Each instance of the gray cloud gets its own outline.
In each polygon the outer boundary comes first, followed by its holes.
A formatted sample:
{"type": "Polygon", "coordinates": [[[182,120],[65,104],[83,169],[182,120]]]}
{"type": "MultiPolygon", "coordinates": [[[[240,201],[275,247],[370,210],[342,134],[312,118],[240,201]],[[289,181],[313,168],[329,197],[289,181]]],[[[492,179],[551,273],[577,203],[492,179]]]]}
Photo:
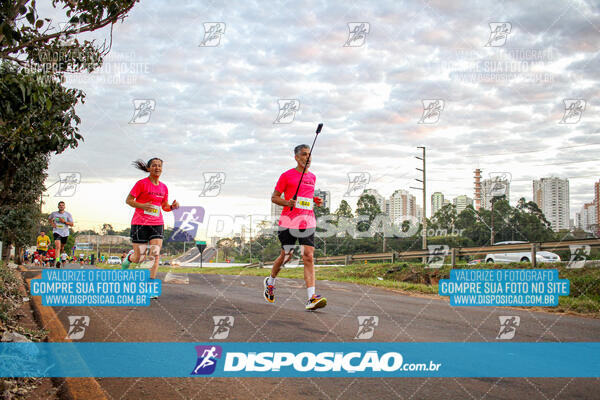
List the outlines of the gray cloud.
{"type": "Polygon", "coordinates": [[[600,63],[598,52],[600,17],[597,7],[585,4],[534,2],[484,2],[474,5],[468,2],[380,3],[359,2],[352,5],[318,2],[286,4],[249,2],[234,7],[185,1],[173,6],[166,3],[139,3],[123,24],[115,25],[112,56],[107,57],[104,69],[85,77],[73,77],[73,85],[87,91],[87,102],[78,108],[85,140],[75,152],[70,150],[52,159],[50,174],[72,170],[81,172],[86,181],[109,185],[115,178],[134,180],[141,176],[128,164],[135,158],[163,157],[170,182],[198,192],[203,188],[202,171],[224,171],[228,178],[222,195],[265,199],[265,207],[279,173],[294,166],[291,150],[295,144],[311,142],[317,122],[326,123],[315,150],[313,167],[321,187],[331,190],[338,202],[346,189],[348,171],[370,171],[374,187],[387,197],[397,188],[408,189],[418,175],[417,145],[428,146],[430,189],[443,191],[450,197],[464,193],[472,195],[472,171],[479,166],[485,173],[507,169],[514,176],[513,201],[522,196],[531,198],[531,179],[552,174],[571,177],[572,213],[593,195],[594,174],[599,173],[595,163],[583,162],[594,157],[596,147],[561,147],[599,142],[597,104],[600,63]],[[588,103],[579,125],[559,125],[566,98],[585,98],[588,103]],[[510,21],[513,28],[504,47],[483,47],[490,35],[488,22],[510,21]],[[292,124],[273,125],[278,111],[277,99],[300,99],[300,109],[292,124]],[[198,47],[204,35],[203,22],[226,22],[226,30],[219,47],[198,47]],[[445,107],[436,125],[417,124],[423,111],[422,99],[445,99],[445,107]],[[129,124],[134,112],[132,99],[156,99],[156,108],[147,124],[129,124]],[[370,29],[363,47],[342,47],[348,36],[348,22],[369,22],[370,29]],[[500,66],[517,69],[514,79],[461,78],[460,73],[473,71],[491,74],[500,66]],[[515,49],[551,50],[549,58],[533,67],[515,49]],[[534,73],[545,73],[551,80],[543,83],[531,78],[534,73]],[[116,74],[124,65],[138,72],[116,74]]]}

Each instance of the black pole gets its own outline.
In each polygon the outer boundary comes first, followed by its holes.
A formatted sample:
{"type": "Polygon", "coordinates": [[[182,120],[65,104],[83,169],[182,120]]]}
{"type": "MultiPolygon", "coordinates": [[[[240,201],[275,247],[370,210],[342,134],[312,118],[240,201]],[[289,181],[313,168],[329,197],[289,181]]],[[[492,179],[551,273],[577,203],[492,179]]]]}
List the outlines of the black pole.
{"type": "MultiPolygon", "coordinates": [[[[302,172],[301,177],[299,182],[295,193],[292,199],[295,200],[297,199],[297,195],[299,190],[299,188],[302,182],[303,176],[305,173],[306,168],[310,161],[311,156],[313,148],[319,133],[321,132],[323,125],[323,123],[319,123],[317,128],[315,137],[311,146],[308,157],[302,172]]],[[[290,211],[294,209],[293,205],[290,209],[290,211]]]]}

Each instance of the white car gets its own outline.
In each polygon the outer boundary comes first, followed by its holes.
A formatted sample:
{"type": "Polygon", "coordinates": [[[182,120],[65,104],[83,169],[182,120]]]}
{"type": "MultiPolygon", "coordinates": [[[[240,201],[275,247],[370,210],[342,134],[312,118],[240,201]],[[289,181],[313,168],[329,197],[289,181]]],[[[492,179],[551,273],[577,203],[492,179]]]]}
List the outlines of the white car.
{"type": "MultiPolygon", "coordinates": [[[[491,253],[486,255],[485,259],[487,263],[500,263],[523,262],[531,262],[531,251],[521,251],[519,252],[491,253]]],[[[546,251],[536,251],[536,261],[539,263],[552,263],[561,261],[560,257],[554,253],[546,251]]],[[[529,243],[524,241],[505,241],[496,243],[493,245],[522,244],[529,243]]]]}
{"type": "Polygon", "coordinates": [[[107,264],[121,264],[121,258],[117,256],[109,256],[107,260],[107,264]]]}

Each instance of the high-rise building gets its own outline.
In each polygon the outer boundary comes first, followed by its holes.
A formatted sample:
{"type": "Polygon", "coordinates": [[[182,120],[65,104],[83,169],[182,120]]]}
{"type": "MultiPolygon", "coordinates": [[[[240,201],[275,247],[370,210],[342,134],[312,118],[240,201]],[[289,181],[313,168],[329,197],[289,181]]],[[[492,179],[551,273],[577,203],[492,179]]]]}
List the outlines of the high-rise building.
{"type": "Polygon", "coordinates": [[[319,189],[315,189],[314,194],[315,197],[320,197],[323,201],[323,207],[327,207],[331,210],[330,205],[331,207],[331,195],[330,191],[321,190],[319,189]]]}
{"type": "Polygon", "coordinates": [[[437,211],[443,207],[444,203],[444,195],[440,192],[434,192],[431,196],[431,216],[433,217],[437,211]]]}
{"type": "Polygon", "coordinates": [[[491,201],[494,196],[505,195],[508,202],[510,198],[510,181],[507,179],[503,179],[493,178],[491,179],[484,179],[481,183],[481,207],[487,210],[491,210],[491,201]]]}
{"type": "Polygon", "coordinates": [[[596,205],[593,201],[592,203],[585,203],[581,208],[580,212],[576,213],[575,224],[576,227],[585,231],[591,232],[597,223],[596,214],[596,205]]]}
{"type": "Polygon", "coordinates": [[[533,181],[533,200],[542,211],[547,220],[550,222],[553,230],[558,231],[562,229],[569,229],[570,210],[569,195],[569,183],[568,179],[562,179],[555,177],[549,177],[533,181]]]}
{"type": "Polygon", "coordinates": [[[416,217],[416,197],[405,190],[399,189],[394,192],[390,198],[390,212],[389,216],[394,224],[401,225],[404,221],[409,219],[409,217],[416,217]]]}
{"type": "Polygon", "coordinates": [[[385,202],[385,209],[384,213],[389,216],[391,212],[391,204],[389,199],[386,199],[385,202]]]}
{"type": "Polygon", "coordinates": [[[453,199],[453,203],[456,208],[457,215],[459,214],[466,209],[467,205],[473,205],[473,199],[465,195],[460,195],[453,199]]]}
{"type": "Polygon", "coordinates": [[[364,193],[374,196],[375,199],[380,209],[383,213],[386,213],[386,201],[384,197],[375,189],[366,189],[364,193]]]}

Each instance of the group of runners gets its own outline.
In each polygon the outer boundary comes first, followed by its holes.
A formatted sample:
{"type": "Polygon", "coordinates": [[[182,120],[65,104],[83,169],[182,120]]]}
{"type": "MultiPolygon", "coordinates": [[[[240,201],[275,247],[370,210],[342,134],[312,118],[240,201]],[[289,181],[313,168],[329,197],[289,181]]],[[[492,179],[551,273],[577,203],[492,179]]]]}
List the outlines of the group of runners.
{"type": "MultiPolygon", "coordinates": [[[[297,242],[300,246],[304,267],[304,276],[307,293],[306,310],[314,310],[326,306],[328,300],[316,293],[315,286],[314,251],[314,238],[316,227],[316,220],[313,207],[322,205],[322,199],[314,196],[316,178],[314,174],[308,171],[310,164],[310,147],[304,144],[295,147],[294,152],[296,166],[284,172],[279,178],[271,197],[271,202],[283,207],[279,221],[278,237],[281,244],[280,254],[273,265],[270,274],[264,281],[264,289],[262,295],[267,302],[275,303],[276,278],[280,270],[291,258],[297,242]]],[[[163,160],[155,157],[145,162],[139,159],[133,163],[134,167],[149,174],[146,178],[137,181],[126,198],[126,203],[135,209],[131,224],[131,239],[134,247],[126,256],[121,265],[122,269],[130,268],[132,263],[139,263],[147,257],[154,258],[149,277],[155,280],[158,269],[160,252],[163,241],[164,222],[162,212],[169,212],[179,208],[179,203],[175,200],[169,204],[168,188],[160,179],[163,168],[163,160]]]]}
{"type": "Polygon", "coordinates": [[[69,236],[70,229],[74,224],[73,218],[71,214],[65,210],[65,202],[61,200],[58,204],[58,210],[51,213],[47,219],[52,226],[52,230],[53,240],[48,236],[45,231],[41,231],[36,240],[36,251],[30,255],[28,253],[26,258],[31,257],[31,263],[38,263],[43,266],[54,266],[58,268],[68,260],[68,256],[65,250],[65,246],[69,236]]]}
{"type": "MultiPolygon", "coordinates": [[[[280,254],[273,265],[269,276],[264,279],[262,296],[269,303],[275,303],[276,278],[281,269],[291,258],[297,242],[300,246],[304,268],[304,277],[307,293],[306,310],[313,310],[326,306],[328,300],[316,293],[315,286],[314,251],[314,238],[316,227],[316,218],[312,208],[322,206],[322,199],[314,196],[316,178],[314,174],[308,171],[310,164],[310,147],[304,144],[294,147],[294,155],[296,166],[282,173],[277,182],[271,197],[271,202],[283,207],[278,224],[278,238],[281,244],[280,254]]],[[[155,157],[145,162],[139,159],[133,163],[134,167],[148,174],[148,176],[136,182],[126,198],[126,204],[135,209],[131,223],[131,237],[133,248],[124,258],[121,265],[121,269],[128,269],[133,264],[149,259],[153,261],[150,271],[150,277],[155,280],[159,265],[160,251],[163,243],[164,223],[162,212],[170,212],[180,207],[176,199],[169,204],[169,195],[167,186],[159,180],[163,169],[163,160],[155,157]]],[[[62,255],[69,235],[69,229],[74,223],[71,214],[65,211],[65,204],[62,200],[58,205],[58,211],[51,212],[49,219],[53,228],[54,254],[62,255]]],[[[50,239],[43,231],[37,239],[37,253],[45,263],[50,259],[49,254],[50,239]]],[[[60,267],[60,260],[55,260],[55,266],[60,267]]]]}

